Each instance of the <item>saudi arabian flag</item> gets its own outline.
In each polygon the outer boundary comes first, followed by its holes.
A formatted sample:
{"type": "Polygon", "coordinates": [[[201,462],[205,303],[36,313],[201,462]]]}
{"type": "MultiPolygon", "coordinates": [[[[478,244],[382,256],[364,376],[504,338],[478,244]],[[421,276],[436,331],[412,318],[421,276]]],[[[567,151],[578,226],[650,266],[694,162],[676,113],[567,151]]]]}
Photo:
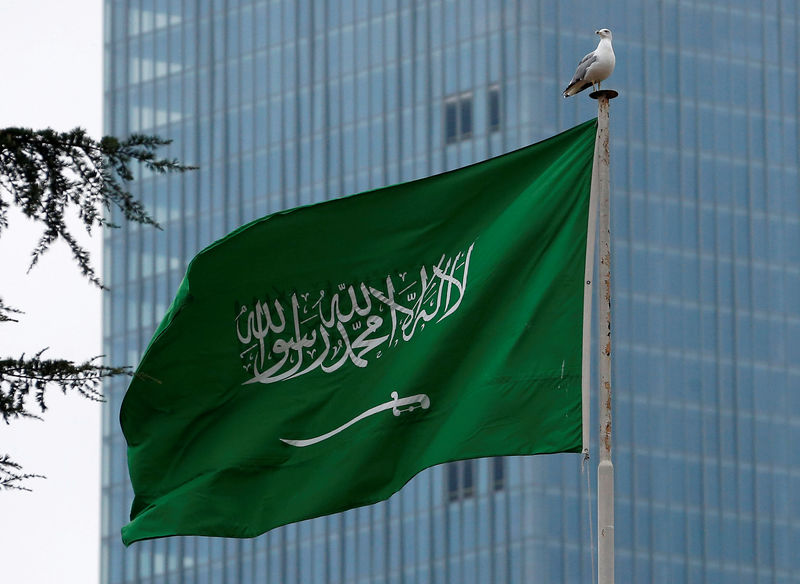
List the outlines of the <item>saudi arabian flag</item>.
{"type": "Polygon", "coordinates": [[[592,120],[545,141],[471,166],[420,180],[274,214],[245,225],[200,252],[193,260],[172,304],[149,345],[121,405],[121,425],[128,444],[129,469],[135,495],[129,524],[122,528],[123,543],[172,535],[254,537],[278,526],[385,500],[423,469],[453,460],[499,455],[580,452],[582,435],[581,378],[583,291],[589,199],[596,121],[592,120]]]}

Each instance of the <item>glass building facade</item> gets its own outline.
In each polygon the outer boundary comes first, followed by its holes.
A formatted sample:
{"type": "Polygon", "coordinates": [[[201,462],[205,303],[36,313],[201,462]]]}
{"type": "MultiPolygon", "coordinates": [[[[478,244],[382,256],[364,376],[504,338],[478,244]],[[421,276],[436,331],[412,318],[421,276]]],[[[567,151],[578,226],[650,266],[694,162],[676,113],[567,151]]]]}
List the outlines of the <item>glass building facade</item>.
{"type": "MultiPolygon", "coordinates": [[[[618,68],[607,84],[622,94],[611,106],[617,579],[621,582],[800,582],[800,382],[800,190],[798,186],[798,79],[800,11],[797,0],[631,0],[603,3],[527,0],[105,0],[105,131],[110,134],[155,133],[174,140],[167,153],[201,168],[179,176],[140,175],[133,186],[164,230],[127,224],[105,235],[104,349],[110,363],[135,365],[177,287],[188,261],[199,249],[246,221],[278,210],[452,169],[550,136],[596,114],[596,104],[584,94],[565,100],[560,95],[581,56],[596,46],[595,28],[613,29],[618,68]]],[[[108,382],[103,428],[101,577],[103,583],[506,583],[591,581],[593,564],[589,520],[594,513],[594,471],[583,476],[578,455],[498,458],[441,466],[425,471],[387,502],[274,530],[256,539],[170,538],[123,547],[119,535],[132,499],[118,414],[126,380],[108,382]]]]}

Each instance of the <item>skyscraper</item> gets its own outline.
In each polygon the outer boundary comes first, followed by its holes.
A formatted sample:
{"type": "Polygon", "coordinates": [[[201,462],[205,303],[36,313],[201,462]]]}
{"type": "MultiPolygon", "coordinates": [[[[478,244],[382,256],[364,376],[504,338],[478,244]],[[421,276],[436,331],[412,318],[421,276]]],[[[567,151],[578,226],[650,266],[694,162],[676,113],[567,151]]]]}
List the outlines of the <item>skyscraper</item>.
{"type": "MultiPolygon", "coordinates": [[[[798,2],[670,0],[598,4],[511,0],[106,0],[105,131],[119,136],[142,131],[175,139],[169,153],[201,170],[173,177],[141,176],[134,186],[164,230],[125,224],[105,236],[104,346],[109,362],[135,364],[166,308],[193,253],[249,219],[280,209],[448,170],[539,140],[595,115],[595,103],[582,94],[565,101],[560,95],[578,59],[596,45],[595,28],[612,28],[618,68],[606,85],[622,92],[611,108],[617,580],[621,581],[696,582],[800,582],[800,555],[792,552],[800,538],[800,454],[791,446],[800,433],[800,197],[798,185],[798,2]]],[[[594,477],[581,474],[579,457],[562,455],[468,461],[426,470],[386,503],[281,528],[253,540],[172,538],[122,547],[119,534],[132,500],[117,417],[126,380],[109,382],[103,426],[102,582],[303,582],[511,582],[591,580],[589,517],[594,502],[594,477]]]]}

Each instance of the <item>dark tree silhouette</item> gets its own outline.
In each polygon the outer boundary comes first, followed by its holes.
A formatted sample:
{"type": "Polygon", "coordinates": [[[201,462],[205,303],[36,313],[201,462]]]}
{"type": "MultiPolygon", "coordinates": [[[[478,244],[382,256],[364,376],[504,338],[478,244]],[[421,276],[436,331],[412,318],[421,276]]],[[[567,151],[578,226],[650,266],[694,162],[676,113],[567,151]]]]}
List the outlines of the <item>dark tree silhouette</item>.
{"type": "MultiPolygon", "coordinates": [[[[80,245],[67,225],[66,214],[75,213],[88,234],[96,227],[119,227],[108,220],[113,207],[120,210],[125,220],[159,227],[143,206],[129,191],[129,183],[134,179],[133,165],[138,164],[155,173],[181,172],[192,169],[176,160],[156,157],[156,151],[171,142],[154,136],[136,134],[123,141],[109,135],[96,142],[81,127],[66,132],[12,128],[0,129],[0,237],[9,226],[8,210],[13,206],[43,226],[43,232],[31,254],[30,271],[53,243],[60,239],[67,244],[81,274],[98,287],[104,287],[90,262],[90,253],[80,245]]],[[[0,414],[6,424],[18,418],[39,418],[46,409],[46,390],[58,388],[64,393],[73,392],[93,400],[102,401],[100,382],[107,377],[133,373],[129,366],[107,366],[97,362],[98,356],[79,363],[68,360],[43,358],[44,348],[33,356],[0,357],[0,414]]],[[[28,489],[24,481],[41,475],[27,473],[7,454],[0,453],[0,489],[28,489]]],[[[22,312],[4,303],[0,297],[0,324],[17,323],[22,312]]]]}

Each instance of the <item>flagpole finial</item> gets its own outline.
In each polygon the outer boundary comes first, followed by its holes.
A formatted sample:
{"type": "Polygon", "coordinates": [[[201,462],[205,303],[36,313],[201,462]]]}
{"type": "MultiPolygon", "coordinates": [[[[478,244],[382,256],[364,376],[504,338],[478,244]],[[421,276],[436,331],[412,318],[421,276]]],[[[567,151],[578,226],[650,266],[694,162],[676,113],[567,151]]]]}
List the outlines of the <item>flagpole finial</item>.
{"type": "Polygon", "coordinates": [[[604,97],[610,100],[618,97],[619,93],[615,90],[609,89],[604,90],[598,90],[591,93],[589,95],[590,98],[597,100],[604,97]]]}

